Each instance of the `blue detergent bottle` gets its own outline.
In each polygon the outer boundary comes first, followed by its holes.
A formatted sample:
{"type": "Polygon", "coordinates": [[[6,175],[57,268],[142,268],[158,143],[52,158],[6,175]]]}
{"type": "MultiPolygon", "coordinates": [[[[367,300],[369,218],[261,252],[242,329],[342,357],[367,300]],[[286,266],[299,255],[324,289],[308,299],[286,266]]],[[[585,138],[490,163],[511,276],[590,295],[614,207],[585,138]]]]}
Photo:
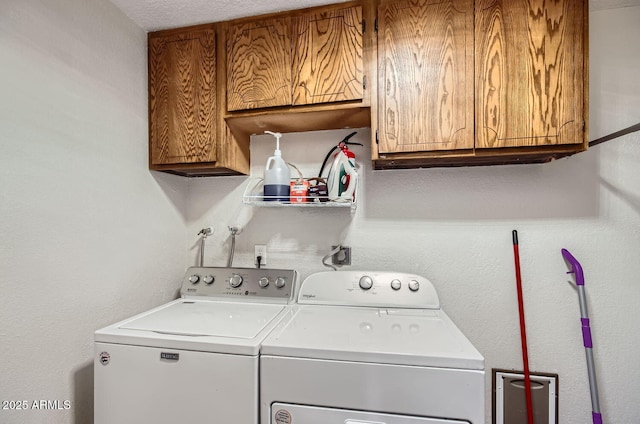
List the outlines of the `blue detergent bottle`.
{"type": "Polygon", "coordinates": [[[290,171],[289,167],[282,157],[279,143],[282,134],[277,132],[265,131],[264,133],[273,135],[276,139],[276,149],[273,156],[269,157],[266,164],[264,173],[263,200],[268,201],[273,201],[288,202],[290,197],[290,171]]]}

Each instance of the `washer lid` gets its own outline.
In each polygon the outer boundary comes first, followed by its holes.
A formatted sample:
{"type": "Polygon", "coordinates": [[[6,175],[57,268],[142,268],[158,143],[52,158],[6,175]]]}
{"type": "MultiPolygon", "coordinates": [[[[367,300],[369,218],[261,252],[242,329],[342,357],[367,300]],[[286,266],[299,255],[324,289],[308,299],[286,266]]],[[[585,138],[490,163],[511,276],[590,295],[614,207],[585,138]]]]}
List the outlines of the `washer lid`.
{"type": "Polygon", "coordinates": [[[392,364],[484,370],[484,360],[482,356],[442,310],[414,309],[393,309],[362,307],[344,307],[317,305],[300,305],[292,319],[283,320],[263,342],[261,353],[265,355],[392,364]]]}
{"type": "Polygon", "coordinates": [[[288,306],[275,304],[246,303],[232,302],[179,299],[105,328],[95,331],[95,341],[145,346],[194,350],[212,352],[257,355],[262,341],[268,332],[279,322],[288,306]]]}
{"type": "Polygon", "coordinates": [[[256,337],[271,320],[284,308],[280,305],[262,304],[243,304],[223,302],[197,301],[183,300],[160,310],[127,322],[118,327],[122,329],[145,331],[171,335],[194,336],[206,336],[227,337],[249,339],[256,337]]]}

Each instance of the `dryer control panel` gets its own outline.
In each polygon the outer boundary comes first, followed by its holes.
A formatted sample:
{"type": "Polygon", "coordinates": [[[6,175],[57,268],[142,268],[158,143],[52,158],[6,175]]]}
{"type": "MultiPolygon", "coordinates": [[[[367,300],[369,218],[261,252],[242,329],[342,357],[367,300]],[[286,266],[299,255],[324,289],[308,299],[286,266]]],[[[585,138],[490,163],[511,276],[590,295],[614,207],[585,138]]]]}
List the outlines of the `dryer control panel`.
{"type": "Polygon", "coordinates": [[[182,281],[181,293],[182,297],[209,297],[218,299],[222,298],[226,300],[251,301],[282,303],[291,303],[294,299],[294,292],[297,280],[297,272],[293,270],[245,268],[208,267],[189,267],[186,272],[182,281]]]}
{"type": "Polygon", "coordinates": [[[432,309],[440,309],[439,299],[433,284],[426,278],[418,275],[398,272],[378,271],[329,271],[312,274],[303,281],[298,298],[298,304],[314,304],[395,308],[432,309]]]}

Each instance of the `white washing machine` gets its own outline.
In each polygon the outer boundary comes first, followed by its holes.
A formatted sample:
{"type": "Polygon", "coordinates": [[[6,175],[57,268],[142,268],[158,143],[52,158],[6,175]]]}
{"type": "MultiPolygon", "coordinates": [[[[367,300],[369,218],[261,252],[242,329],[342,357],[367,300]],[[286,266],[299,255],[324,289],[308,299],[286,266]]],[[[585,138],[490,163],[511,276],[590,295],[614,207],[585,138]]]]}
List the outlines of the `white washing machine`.
{"type": "Polygon", "coordinates": [[[298,294],[298,304],[287,313],[292,316],[280,322],[263,342],[260,361],[260,386],[261,424],[460,424],[464,423],[485,424],[485,383],[484,358],[442,310],[434,286],[424,277],[402,273],[378,272],[337,271],[313,274],[304,280],[298,294]]]}
{"type": "Polygon", "coordinates": [[[289,304],[293,301],[297,272],[290,270],[195,267],[188,269],[182,281],[181,298],[102,329],[95,332],[94,386],[94,412],[95,424],[138,424],[142,423],[165,424],[225,423],[254,424],[258,423],[259,367],[259,348],[264,338],[285,315],[289,304]]]}

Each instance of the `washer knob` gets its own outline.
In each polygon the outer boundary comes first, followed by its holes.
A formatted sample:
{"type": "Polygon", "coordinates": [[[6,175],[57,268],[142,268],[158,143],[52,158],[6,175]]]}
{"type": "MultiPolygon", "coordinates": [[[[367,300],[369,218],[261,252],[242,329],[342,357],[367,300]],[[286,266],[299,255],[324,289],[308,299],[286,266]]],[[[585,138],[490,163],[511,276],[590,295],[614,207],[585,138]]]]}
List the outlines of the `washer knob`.
{"type": "Polygon", "coordinates": [[[277,278],[275,281],[275,286],[278,288],[283,288],[285,285],[285,278],[281,277],[277,277],[277,278]]]}
{"type": "Polygon", "coordinates": [[[391,288],[394,290],[399,290],[401,287],[401,281],[397,279],[395,279],[391,281],[391,288]]]}
{"type": "Polygon", "coordinates": [[[243,280],[242,276],[238,274],[233,274],[230,279],[228,283],[232,286],[230,287],[236,288],[240,286],[242,284],[243,280]]]}
{"type": "Polygon", "coordinates": [[[193,284],[197,284],[200,280],[200,279],[199,275],[195,274],[194,274],[189,277],[188,281],[193,284]]]}
{"type": "Polygon", "coordinates": [[[213,283],[215,279],[212,275],[206,275],[203,279],[204,283],[208,284],[209,285],[213,283]]]}
{"type": "Polygon", "coordinates": [[[418,291],[419,289],[419,282],[415,280],[411,280],[408,285],[409,289],[414,292],[418,291]]]}
{"type": "Polygon", "coordinates": [[[267,277],[261,277],[258,282],[259,286],[263,288],[265,288],[269,285],[269,281],[267,277]]]}
{"type": "Polygon", "coordinates": [[[371,277],[367,276],[364,276],[360,278],[359,283],[360,288],[364,290],[370,290],[373,285],[373,281],[371,277]]]}

